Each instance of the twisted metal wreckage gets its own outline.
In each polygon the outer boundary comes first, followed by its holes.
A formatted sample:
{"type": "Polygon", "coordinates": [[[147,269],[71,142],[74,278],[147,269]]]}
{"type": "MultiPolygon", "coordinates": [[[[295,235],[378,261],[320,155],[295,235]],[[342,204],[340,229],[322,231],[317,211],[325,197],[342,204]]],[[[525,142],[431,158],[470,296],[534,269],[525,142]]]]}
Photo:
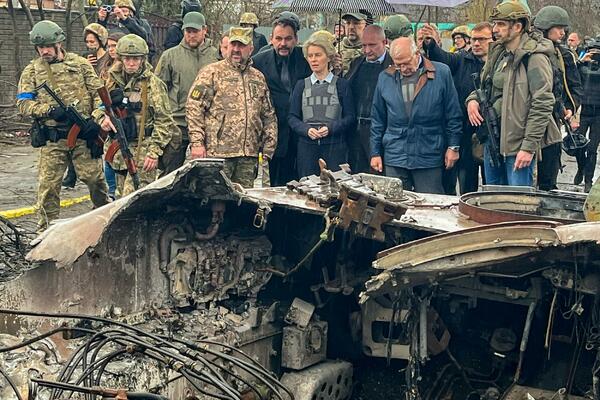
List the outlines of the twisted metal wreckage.
{"type": "Polygon", "coordinates": [[[321,175],[289,183],[287,188],[241,189],[222,175],[222,160],[198,160],[131,195],[83,215],[55,224],[37,239],[27,257],[35,267],[0,282],[0,314],[3,324],[0,347],[1,398],[58,399],[80,398],[153,399],[346,399],[352,396],[354,367],[360,367],[366,357],[405,361],[404,399],[469,398],[491,399],[600,398],[600,273],[600,223],[584,221],[584,197],[566,193],[485,192],[456,197],[405,192],[397,179],[322,169],[321,175]]]}

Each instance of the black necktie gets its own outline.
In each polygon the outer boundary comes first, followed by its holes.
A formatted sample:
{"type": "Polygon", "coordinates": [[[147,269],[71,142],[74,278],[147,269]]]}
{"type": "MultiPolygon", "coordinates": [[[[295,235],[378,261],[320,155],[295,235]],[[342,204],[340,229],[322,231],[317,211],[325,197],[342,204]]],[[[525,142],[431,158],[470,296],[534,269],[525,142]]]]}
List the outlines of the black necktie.
{"type": "Polygon", "coordinates": [[[281,81],[284,87],[289,91],[291,90],[291,81],[289,72],[287,56],[281,59],[281,73],[280,75],[281,81]]]}

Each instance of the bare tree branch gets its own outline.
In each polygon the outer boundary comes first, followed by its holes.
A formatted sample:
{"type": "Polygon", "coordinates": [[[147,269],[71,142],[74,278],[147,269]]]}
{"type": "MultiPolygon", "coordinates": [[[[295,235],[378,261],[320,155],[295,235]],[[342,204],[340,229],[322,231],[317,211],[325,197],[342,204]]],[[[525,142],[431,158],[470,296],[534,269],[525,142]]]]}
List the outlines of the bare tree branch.
{"type": "Polygon", "coordinates": [[[66,49],[70,50],[71,46],[72,34],[71,18],[72,4],[73,0],[68,0],[67,3],[65,11],[66,39],[66,49]]]}
{"type": "Polygon", "coordinates": [[[36,0],[39,14],[40,16],[40,20],[44,20],[46,19],[45,14],[43,7],[43,0],[36,0]]]}
{"type": "Polygon", "coordinates": [[[77,5],[76,10],[82,13],[81,14],[82,23],[84,27],[88,25],[89,23],[87,16],[85,13],[85,6],[87,2],[87,0],[82,0],[77,3],[77,5]]]}
{"type": "Polygon", "coordinates": [[[15,82],[19,81],[21,70],[21,65],[19,56],[20,52],[20,48],[19,43],[17,36],[17,19],[15,11],[13,6],[12,1],[8,1],[7,4],[8,12],[10,16],[13,28],[14,57],[15,63],[15,82]]]}
{"type": "Polygon", "coordinates": [[[35,23],[33,17],[29,8],[29,4],[24,1],[25,0],[18,0],[21,7],[25,13],[31,29],[35,23]]]}

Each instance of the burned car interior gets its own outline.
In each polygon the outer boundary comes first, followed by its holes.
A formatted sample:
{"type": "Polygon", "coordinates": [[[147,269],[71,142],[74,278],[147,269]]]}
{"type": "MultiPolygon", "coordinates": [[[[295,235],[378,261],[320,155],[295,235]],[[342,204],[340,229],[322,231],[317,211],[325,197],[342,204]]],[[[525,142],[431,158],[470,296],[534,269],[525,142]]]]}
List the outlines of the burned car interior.
{"type": "Polygon", "coordinates": [[[254,399],[339,400],[355,398],[442,399],[600,399],[600,222],[585,221],[583,196],[560,192],[483,191],[458,197],[404,192],[401,180],[341,170],[333,173],[322,164],[321,174],[291,182],[285,187],[244,190],[223,176],[221,159],[195,160],[138,192],[80,216],[56,223],[34,241],[26,259],[32,267],[0,282],[0,318],[4,328],[0,340],[0,399],[254,399]],[[380,369],[393,392],[378,396],[367,376],[380,369]]]}

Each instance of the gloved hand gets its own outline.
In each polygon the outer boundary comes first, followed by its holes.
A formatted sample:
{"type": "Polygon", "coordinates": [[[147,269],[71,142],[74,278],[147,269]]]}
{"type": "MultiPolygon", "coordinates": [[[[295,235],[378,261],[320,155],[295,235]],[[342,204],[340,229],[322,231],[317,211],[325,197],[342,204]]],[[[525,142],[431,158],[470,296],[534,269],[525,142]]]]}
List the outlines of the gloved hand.
{"type": "Polygon", "coordinates": [[[95,140],[98,136],[100,132],[100,125],[96,123],[93,119],[89,118],[86,122],[85,126],[82,127],[79,136],[84,139],[89,140],[95,140]]]}
{"type": "Polygon", "coordinates": [[[56,121],[57,122],[63,122],[67,120],[68,118],[67,114],[65,109],[61,107],[51,107],[48,113],[48,117],[56,121]]]}
{"type": "Polygon", "coordinates": [[[110,93],[111,101],[113,105],[113,107],[121,106],[123,102],[124,98],[124,93],[122,89],[118,88],[117,89],[113,89],[110,93]]]}

